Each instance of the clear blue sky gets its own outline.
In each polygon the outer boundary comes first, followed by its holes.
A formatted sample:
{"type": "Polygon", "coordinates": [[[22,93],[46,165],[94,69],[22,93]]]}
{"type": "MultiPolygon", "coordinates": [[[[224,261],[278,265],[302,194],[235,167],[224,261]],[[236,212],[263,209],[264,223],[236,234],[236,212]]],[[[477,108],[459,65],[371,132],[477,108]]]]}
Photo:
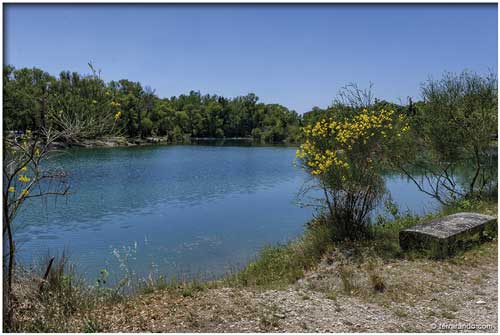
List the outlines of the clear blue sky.
{"type": "Polygon", "coordinates": [[[491,69],[497,73],[497,4],[491,5],[4,5],[4,62],[19,67],[39,67],[55,75],[64,70],[88,73],[87,63],[91,60],[101,70],[105,81],[126,78],[153,87],[160,97],[169,97],[194,90],[231,97],[254,92],[266,103],[280,103],[302,114],[314,106],[327,107],[340,87],[352,81],[364,87],[372,80],[376,96],[397,102],[399,98],[418,97],[420,84],[430,76],[437,78],[445,71],[457,72],[466,68],[482,73],[491,69]]]}

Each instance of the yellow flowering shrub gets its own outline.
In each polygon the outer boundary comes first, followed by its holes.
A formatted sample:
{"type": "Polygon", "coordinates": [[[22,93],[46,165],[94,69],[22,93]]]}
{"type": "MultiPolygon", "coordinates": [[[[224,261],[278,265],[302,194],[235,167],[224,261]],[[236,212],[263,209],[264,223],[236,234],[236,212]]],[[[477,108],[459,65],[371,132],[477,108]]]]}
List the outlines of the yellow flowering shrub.
{"type": "Polygon", "coordinates": [[[398,142],[403,134],[409,131],[409,127],[405,115],[397,115],[394,111],[382,109],[377,111],[364,110],[352,111],[349,116],[340,115],[321,120],[303,128],[304,142],[296,152],[296,157],[302,164],[303,168],[314,176],[323,190],[325,195],[324,202],[327,206],[320,205],[329,211],[329,219],[335,238],[359,239],[367,235],[369,223],[369,213],[374,209],[381,199],[385,189],[385,183],[379,171],[390,158],[390,150],[397,150],[398,142]]]}
{"type": "Polygon", "coordinates": [[[369,111],[365,109],[358,114],[349,119],[339,120],[332,118],[320,120],[314,125],[308,125],[302,129],[306,139],[297,151],[296,155],[313,175],[322,175],[331,169],[340,170],[350,169],[352,163],[362,160],[371,166],[375,159],[381,157],[374,157],[395,137],[399,137],[410,129],[403,115],[395,116],[395,112],[391,110],[369,111]],[[361,157],[360,153],[365,153],[361,157]]]}

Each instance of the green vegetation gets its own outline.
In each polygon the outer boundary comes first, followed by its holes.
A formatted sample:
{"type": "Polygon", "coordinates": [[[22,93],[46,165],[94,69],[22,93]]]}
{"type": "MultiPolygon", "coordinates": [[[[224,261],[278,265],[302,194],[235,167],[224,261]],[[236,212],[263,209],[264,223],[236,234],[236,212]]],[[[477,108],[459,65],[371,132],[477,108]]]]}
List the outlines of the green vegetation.
{"type": "MultiPolygon", "coordinates": [[[[64,259],[47,263],[45,275],[14,268],[15,246],[11,223],[19,207],[28,197],[65,194],[67,190],[62,171],[43,171],[41,162],[50,152],[50,144],[56,139],[71,143],[116,133],[131,137],[166,136],[170,142],[180,142],[193,137],[249,137],[266,142],[302,142],[296,157],[325,196],[317,206],[319,214],[309,225],[303,236],[285,245],[264,248],[259,256],[238,273],[211,284],[169,282],[163,277],[138,281],[135,292],[150,293],[160,289],[172,292],[183,298],[192,298],[208,286],[226,285],[241,287],[283,288],[301,278],[330,254],[338,255],[337,269],[343,292],[350,295],[362,292],[371,298],[388,290],[383,275],[375,262],[402,258],[410,260],[433,257],[432,253],[403,252],[399,245],[399,231],[425,220],[459,211],[497,212],[492,202],[497,193],[496,157],[492,149],[497,133],[497,82],[494,76],[483,77],[467,72],[457,75],[446,74],[442,80],[428,82],[421,87],[424,101],[401,106],[373,99],[370,91],[351,85],[341,90],[333,105],[325,110],[316,108],[302,117],[280,105],[259,103],[255,94],[230,99],[192,92],[187,95],[161,99],[149,88],[127,80],[105,83],[90,64],[92,75],[63,72],[57,79],[38,69],[15,69],[10,66],[4,67],[4,130],[23,131],[22,137],[11,136],[4,138],[4,240],[8,243],[7,264],[4,329],[11,331],[69,331],[72,326],[64,320],[77,314],[84,319],[84,331],[101,331],[103,325],[86,313],[125,298],[121,289],[136,279],[131,270],[115,289],[107,287],[107,272],[103,269],[95,285],[90,287],[74,278],[64,259]],[[384,200],[385,186],[381,173],[385,168],[402,172],[424,192],[444,204],[441,212],[422,217],[400,212],[390,201],[385,202],[392,219],[380,217],[373,223],[371,211],[384,200]],[[63,182],[54,192],[40,189],[40,193],[32,193],[44,178],[63,182]],[[363,264],[369,291],[361,290],[354,264],[363,264]],[[466,168],[467,161],[473,164],[472,174],[459,179],[456,171],[466,168]]],[[[482,239],[496,239],[496,231],[489,231],[482,239]]],[[[405,317],[405,312],[396,310],[398,317],[405,317]]],[[[334,300],[338,292],[328,292],[334,300]]],[[[387,295],[396,294],[392,288],[387,295]]],[[[274,324],[266,319],[265,324],[274,324]]]]}
{"type": "Polygon", "coordinates": [[[258,103],[259,98],[251,93],[245,96],[230,98],[214,95],[203,95],[199,92],[192,91],[188,94],[169,98],[159,98],[153,89],[125,79],[106,83],[100,77],[100,73],[90,65],[92,73],[88,75],[65,71],[56,78],[40,69],[16,69],[10,65],[4,66],[4,113],[3,126],[5,130],[34,131],[43,128],[49,128],[67,133],[66,141],[70,142],[116,134],[124,135],[130,138],[156,136],[166,136],[170,142],[181,142],[190,137],[216,138],[251,137],[258,141],[267,142],[297,142],[301,119],[297,113],[277,104],[258,103]]]}
{"type": "MultiPolygon", "coordinates": [[[[350,262],[345,260],[341,263],[339,275],[347,293],[353,290],[352,275],[352,259],[362,260],[368,257],[377,257],[383,260],[404,259],[435,258],[434,254],[423,251],[412,251],[406,252],[401,249],[399,243],[399,231],[415,225],[436,218],[459,212],[464,211],[464,202],[460,202],[446,207],[441,211],[423,216],[418,216],[411,213],[395,213],[391,219],[380,216],[377,224],[372,225],[370,233],[371,238],[357,241],[340,241],[332,243],[332,226],[323,219],[316,219],[301,237],[284,245],[264,248],[255,260],[251,262],[240,272],[224,280],[229,284],[236,286],[246,286],[266,288],[283,288],[303,277],[306,271],[312,271],[324,257],[339,252],[343,254],[346,250],[352,257],[350,262]]],[[[496,215],[497,204],[490,201],[477,201],[473,204],[467,203],[465,205],[468,211],[496,215]]],[[[382,275],[370,270],[369,279],[373,286],[374,291],[384,291],[382,275]]],[[[465,249],[454,256],[459,260],[465,249]]],[[[489,237],[490,240],[496,238],[495,234],[489,237]]],[[[473,248],[481,243],[468,246],[473,248]]]]}
{"type": "Polygon", "coordinates": [[[363,109],[353,109],[349,115],[332,117],[327,120],[323,119],[314,125],[309,125],[303,129],[306,139],[297,152],[297,156],[306,170],[314,176],[324,193],[328,219],[332,224],[335,239],[340,240],[345,238],[354,239],[363,238],[368,232],[370,220],[368,216],[381,200],[385,190],[383,177],[380,172],[386,162],[386,158],[396,145],[396,141],[408,131],[408,122],[403,114],[396,115],[394,111],[370,111],[363,109]]]}
{"type": "Polygon", "coordinates": [[[423,191],[443,204],[451,203],[461,199],[470,199],[496,196],[497,184],[497,166],[496,145],[493,141],[497,138],[498,106],[498,89],[496,75],[481,76],[475,73],[465,71],[458,75],[447,72],[441,80],[430,80],[422,85],[421,94],[425,103],[419,105],[409,119],[410,123],[410,134],[398,149],[398,154],[392,156],[395,167],[404,173],[423,191]],[[457,177],[460,170],[470,172],[461,180],[457,177]]]}
{"type": "MultiPolygon", "coordinates": [[[[75,268],[64,254],[56,257],[44,259],[37,268],[24,269],[20,267],[16,268],[17,274],[13,283],[16,294],[16,299],[10,307],[13,314],[8,322],[4,318],[4,330],[10,332],[71,332],[72,326],[69,317],[78,313],[83,317],[90,311],[100,308],[107,304],[120,302],[124,298],[116,290],[103,288],[99,286],[90,286],[76,275],[75,268]]],[[[98,331],[99,327],[93,320],[85,318],[85,323],[88,330],[98,331]]]]}
{"type": "Polygon", "coordinates": [[[498,91],[496,76],[491,74],[484,77],[465,71],[459,75],[447,74],[439,81],[430,80],[422,85],[422,96],[425,102],[414,105],[411,100],[406,109],[373,100],[370,89],[362,90],[353,84],[341,90],[332,107],[326,111],[316,110],[303,118],[313,121],[303,128],[304,141],[297,152],[297,157],[305,170],[309,172],[325,195],[321,203],[317,205],[334,231],[334,239],[339,240],[360,240],[370,237],[370,214],[381,202],[385,193],[382,171],[388,169],[399,171],[405,175],[423,192],[445,205],[464,200],[494,199],[497,194],[497,158],[493,140],[497,137],[498,91]],[[459,178],[458,171],[468,169],[474,171],[459,178]],[[384,104],[396,109],[386,110],[384,104]]]}
{"type": "Polygon", "coordinates": [[[307,230],[303,236],[296,240],[292,241],[285,245],[273,246],[265,247],[259,254],[257,259],[249,263],[243,270],[225,280],[230,284],[240,286],[258,286],[280,288],[292,283],[303,276],[305,271],[312,268],[321,258],[326,251],[332,247],[331,240],[332,237],[331,232],[327,226],[320,223],[316,223],[307,230]]]}

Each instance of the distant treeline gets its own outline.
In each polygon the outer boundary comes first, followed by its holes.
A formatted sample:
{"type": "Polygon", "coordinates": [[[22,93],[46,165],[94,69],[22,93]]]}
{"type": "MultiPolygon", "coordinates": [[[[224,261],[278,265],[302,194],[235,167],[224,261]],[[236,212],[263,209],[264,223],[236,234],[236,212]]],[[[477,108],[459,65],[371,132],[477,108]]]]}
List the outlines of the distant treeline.
{"type": "Polygon", "coordinates": [[[181,141],[187,137],[253,137],[258,140],[269,142],[297,141],[301,119],[297,113],[281,105],[259,103],[255,94],[230,98],[214,95],[203,95],[199,92],[192,91],[177,97],[159,98],[151,88],[125,79],[106,83],[95,70],[89,75],[84,75],[74,72],[61,72],[57,78],[37,68],[27,68],[17,69],[7,65],[4,69],[4,112],[3,125],[5,130],[35,130],[45,126],[66,129],[76,138],[90,138],[108,135],[112,133],[124,135],[130,137],[167,136],[173,141],[181,141]]]}
{"type": "MultiPolygon", "coordinates": [[[[192,91],[177,97],[159,98],[150,87],[124,79],[107,83],[100,78],[100,73],[89,64],[92,72],[86,75],[67,71],[61,72],[57,78],[38,68],[27,68],[17,69],[9,65],[4,66],[4,113],[3,124],[4,130],[36,130],[42,127],[48,127],[66,131],[69,140],[75,140],[120,134],[131,138],[155,136],[166,136],[171,142],[180,142],[191,137],[229,138],[234,137],[250,137],[263,142],[283,142],[296,143],[300,141],[300,127],[341,110],[341,104],[334,104],[326,109],[315,107],[309,112],[300,115],[279,104],[270,104],[260,103],[258,97],[253,93],[233,98],[229,98],[192,91]]],[[[412,108],[375,100],[375,106],[395,109],[412,108]]]]}

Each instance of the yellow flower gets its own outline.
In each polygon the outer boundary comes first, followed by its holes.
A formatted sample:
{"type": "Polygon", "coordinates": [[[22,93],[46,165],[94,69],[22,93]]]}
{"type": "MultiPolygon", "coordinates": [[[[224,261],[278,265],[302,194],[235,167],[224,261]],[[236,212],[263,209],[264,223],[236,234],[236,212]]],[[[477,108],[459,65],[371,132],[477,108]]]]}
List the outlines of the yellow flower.
{"type": "Polygon", "coordinates": [[[8,192],[13,193],[15,192],[15,188],[12,186],[11,185],[8,189],[8,192]]]}
{"type": "Polygon", "coordinates": [[[115,116],[115,120],[116,120],[120,119],[121,115],[121,111],[119,111],[115,114],[114,118],[115,116]]]}
{"type": "MultiPolygon", "coordinates": [[[[388,110],[370,111],[365,108],[362,112],[348,119],[341,121],[336,120],[332,117],[320,120],[312,125],[308,125],[302,129],[303,132],[306,137],[306,141],[302,144],[296,154],[297,158],[303,160],[304,165],[309,168],[310,173],[314,175],[320,175],[326,172],[333,167],[338,168],[347,168],[350,166],[343,157],[350,157],[350,152],[359,146],[368,146],[375,142],[368,140],[379,135],[383,138],[387,138],[398,133],[393,131],[396,125],[395,121],[402,120],[393,110],[388,110]]],[[[409,130],[409,125],[406,123],[400,132],[403,133],[409,130]]]]}
{"type": "Polygon", "coordinates": [[[27,167],[25,166],[21,168],[20,171],[26,172],[27,171],[27,167]]]}
{"type": "Polygon", "coordinates": [[[29,193],[30,192],[26,189],[23,189],[21,193],[22,196],[27,196],[29,193]]]}
{"type": "Polygon", "coordinates": [[[22,175],[19,177],[19,181],[23,182],[24,183],[28,183],[31,179],[28,177],[24,175],[22,175]]]}
{"type": "Polygon", "coordinates": [[[40,156],[40,152],[39,148],[36,148],[35,153],[36,156],[40,156]]]}

